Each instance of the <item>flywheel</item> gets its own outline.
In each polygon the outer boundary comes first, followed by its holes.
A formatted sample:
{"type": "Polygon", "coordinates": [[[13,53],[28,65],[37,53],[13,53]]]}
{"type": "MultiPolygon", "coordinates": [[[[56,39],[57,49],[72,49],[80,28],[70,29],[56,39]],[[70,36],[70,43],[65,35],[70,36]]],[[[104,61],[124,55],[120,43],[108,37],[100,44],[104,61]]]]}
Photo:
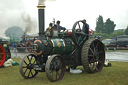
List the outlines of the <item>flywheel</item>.
{"type": "Polygon", "coordinates": [[[80,47],[82,46],[85,41],[89,38],[89,31],[87,27],[86,29],[86,23],[82,20],[75,22],[72,29],[72,34],[73,40],[75,44],[76,45],[80,47]],[[83,29],[87,30],[84,32],[83,29]]]}

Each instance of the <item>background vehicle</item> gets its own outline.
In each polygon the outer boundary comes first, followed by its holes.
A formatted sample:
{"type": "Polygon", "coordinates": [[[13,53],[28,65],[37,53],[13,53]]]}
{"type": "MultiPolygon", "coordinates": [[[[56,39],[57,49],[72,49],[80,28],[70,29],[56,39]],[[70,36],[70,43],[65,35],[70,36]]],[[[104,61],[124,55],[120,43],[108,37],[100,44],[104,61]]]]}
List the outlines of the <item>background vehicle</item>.
{"type": "Polygon", "coordinates": [[[121,35],[116,37],[117,49],[128,49],[128,35],[121,35]]]}
{"type": "Polygon", "coordinates": [[[116,50],[116,40],[112,39],[106,39],[102,41],[104,43],[106,51],[107,50],[116,50]]]}
{"type": "Polygon", "coordinates": [[[21,38],[23,39],[19,42],[21,43],[17,43],[17,48],[18,52],[32,52],[32,47],[33,41],[39,36],[27,36],[23,35],[21,38]]]}
{"type": "Polygon", "coordinates": [[[11,55],[10,50],[8,45],[8,41],[4,41],[0,40],[0,68],[6,60],[11,58],[11,55]]]}

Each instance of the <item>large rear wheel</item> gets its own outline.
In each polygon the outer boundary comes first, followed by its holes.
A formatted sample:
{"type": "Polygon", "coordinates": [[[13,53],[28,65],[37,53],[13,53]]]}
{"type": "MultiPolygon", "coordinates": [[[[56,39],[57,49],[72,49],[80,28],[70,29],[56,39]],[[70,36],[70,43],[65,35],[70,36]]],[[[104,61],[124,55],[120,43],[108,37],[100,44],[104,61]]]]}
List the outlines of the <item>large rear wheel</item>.
{"type": "Polygon", "coordinates": [[[87,71],[89,73],[95,73],[101,71],[104,65],[105,57],[105,52],[103,43],[99,40],[97,39],[90,39],[86,41],[83,46],[81,55],[81,59],[83,66],[86,72],[87,71]]]}

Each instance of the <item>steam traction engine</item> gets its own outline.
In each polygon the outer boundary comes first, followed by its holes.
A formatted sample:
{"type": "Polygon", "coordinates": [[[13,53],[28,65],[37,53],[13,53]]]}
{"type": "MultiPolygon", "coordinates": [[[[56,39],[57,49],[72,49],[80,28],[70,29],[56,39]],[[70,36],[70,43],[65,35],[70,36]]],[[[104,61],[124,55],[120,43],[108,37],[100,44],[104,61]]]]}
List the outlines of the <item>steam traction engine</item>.
{"type": "Polygon", "coordinates": [[[87,28],[85,33],[84,31],[83,33],[82,28],[86,26],[86,22],[85,24],[84,21],[81,20],[74,23],[72,30],[72,32],[64,31],[60,31],[57,27],[57,25],[53,25],[49,27],[50,29],[48,35],[45,35],[44,28],[44,10],[45,6],[38,6],[39,10],[38,9],[39,15],[39,39],[35,40],[33,46],[33,48],[34,54],[30,54],[25,56],[21,61],[19,69],[20,69],[20,74],[26,79],[32,78],[36,76],[38,73],[39,72],[46,72],[46,74],[49,80],[53,82],[61,80],[64,76],[66,68],[66,66],[70,67],[71,68],[75,68],[82,65],[86,72],[87,71],[89,73],[95,73],[101,71],[104,65],[105,55],[104,46],[101,41],[100,41],[97,39],[90,39],[89,36],[89,31],[87,28]]]}
{"type": "Polygon", "coordinates": [[[3,64],[7,59],[11,58],[11,54],[9,48],[8,43],[9,42],[5,41],[0,40],[0,66],[1,68],[3,64]]]}

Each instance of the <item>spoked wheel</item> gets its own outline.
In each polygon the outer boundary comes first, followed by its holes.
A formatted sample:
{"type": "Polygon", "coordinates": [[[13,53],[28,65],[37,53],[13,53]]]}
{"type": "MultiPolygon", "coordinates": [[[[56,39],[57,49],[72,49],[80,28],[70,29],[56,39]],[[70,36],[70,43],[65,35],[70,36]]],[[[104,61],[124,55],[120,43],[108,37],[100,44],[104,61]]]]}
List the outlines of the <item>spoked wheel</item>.
{"type": "Polygon", "coordinates": [[[101,71],[104,65],[105,57],[105,52],[103,43],[97,39],[90,39],[86,41],[83,46],[81,55],[81,59],[83,66],[86,72],[87,71],[89,73],[95,73],[101,71]]]}
{"type": "Polygon", "coordinates": [[[28,54],[30,55],[27,55],[21,60],[19,68],[20,74],[26,79],[32,78],[36,76],[38,73],[38,72],[33,69],[35,64],[37,64],[36,59],[36,55],[32,54],[28,54]]]}
{"type": "Polygon", "coordinates": [[[65,62],[63,58],[59,55],[55,55],[57,54],[53,55],[48,59],[46,63],[46,66],[45,71],[46,69],[46,74],[49,80],[53,82],[61,80],[64,76],[66,68],[65,62]]]}
{"type": "Polygon", "coordinates": [[[5,61],[6,57],[6,53],[3,47],[2,46],[1,44],[0,47],[0,66],[2,66],[5,61]]]}
{"type": "Polygon", "coordinates": [[[80,20],[80,21],[75,22],[74,26],[73,24],[72,33],[74,43],[78,46],[82,46],[85,41],[89,38],[89,30],[88,30],[84,21],[80,20]],[[85,32],[81,30],[83,29],[87,30],[85,32]]]}

